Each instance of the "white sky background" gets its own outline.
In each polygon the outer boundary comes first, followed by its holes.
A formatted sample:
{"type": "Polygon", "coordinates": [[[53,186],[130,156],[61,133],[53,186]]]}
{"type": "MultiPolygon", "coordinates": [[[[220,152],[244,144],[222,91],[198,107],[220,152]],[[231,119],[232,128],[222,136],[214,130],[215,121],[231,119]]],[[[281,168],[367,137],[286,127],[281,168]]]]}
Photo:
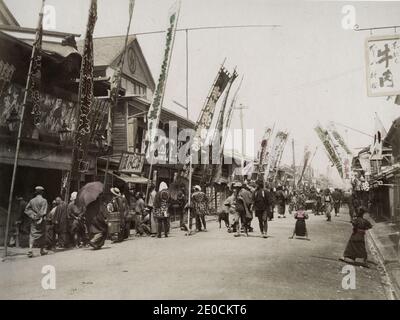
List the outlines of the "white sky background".
{"type": "MultiPolygon", "coordinates": [[[[383,97],[367,98],[366,85],[364,40],[371,34],[342,29],[342,5],[351,4],[356,8],[356,23],[361,27],[400,25],[400,2],[281,1],[242,0],[183,0],[178,28],[247,24],[279,24],[281,28],[239,29],[192,31],[189,34],[189,96],[190,118],[196,120],[221,62],[227,57],[226,67],[231,71],[235,65],[240,76],[245,74],[239,101],[251,109],[245,111],[244,123],[246,128],[254,128],[256,151],[266,125],[276,123],[276,128],[289,130],[291,135],[283,156],[283,163],[292,164],[291,138],[295,139],[295,154],[297,163],[302,162],[304,145],[309,144],[313,151],[318,144],[319,150],[313,162],[314,168],[325,174],[329,162],[313,129],[318,119],[324,126],[330,119],[373,135],[374,127],[373,115],[376,111],[388,131],[393,120],[400,115],[400,107],[383,97]]],[[[185,32],[179,32],[176,37],[164,106],[183,115],[186,111],[175,105],[172,100],[185,104],[185,32]]],[[[168,11],[174,0],[136,0],[131,33],[161,30],[166,28],[168,11]]],[[[128,18],[128,0],[98,0],[98,18],[95,29],[95,36],[125,35],[128,18]]],[[[55,6],[57,30],[84,35],[90,0],[47,0],[46,4],[55,6]]],[[[156,82],[160,69],[165,39],[164,34],[137,36],[156,82]]],[[[36,27],[40,0],[4,0],[22,27],[36,27]]],[[[361,148],[371,143],[371,138],[337,126],[351,148],[361,148]]],[[[234,116],[232,128],[240,128],[238,112],[234,116]]],[[[381,30],[372,34],[393,34],[394,30],[381,30]]],[[[330,172],[338,177],[334,169],[330,172]]]]}

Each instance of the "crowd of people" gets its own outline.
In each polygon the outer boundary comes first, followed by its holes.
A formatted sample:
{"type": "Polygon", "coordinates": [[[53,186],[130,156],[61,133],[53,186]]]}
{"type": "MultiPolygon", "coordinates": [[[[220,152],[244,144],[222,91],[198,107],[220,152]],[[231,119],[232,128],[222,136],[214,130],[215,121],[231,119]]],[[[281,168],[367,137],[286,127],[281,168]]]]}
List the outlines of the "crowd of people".
{"type": "MultiPolygon", "coordinates": [[[[102,192],[86,206],[78,201],[79,192],[72,192],[68,203],[64,202],[61,197],[57,197],[50,206],[43,196],[45,189],[39,185],[35,189],[35,195],[28,203],[21,197],[17,197],[17,208],[20,217],[17,222],[20,237],[29,236],[29,247],[28,256],[33,257],[33,247],[40,247],[40,255],[46,255],[48,250],[90,246],[94,249],[100,249],[107,238],[114,242],[120,242],[130,237],[132,227],[136,236],[168,237],[170,229],[170,215],[178,216],[180,229],[190,235],[193,229],[193,219],[195,223],[195,232],[207,231],[206,215],[210,214],[210,202],[206,194],[198,184],[191,189],[191,196],[188,200],[184,187],[177,190],[170,190],[165,182],[161,182],[157,191],[154,185],[150,187],[146,204],[144,194],[140,192],[122,193],[118,187],[111,188],[109,193],[112,197],[106,197],[102,192]],[[156,231],[152,233],[151,223],[152,219],[156,224],[156,231]]],[[[253,232],[252,223],[253,216],[257,218],[261,237],[267,238],[268,222],[273,220],[275,211],[279,219],[285,219],[287,211],[296,221],[293,233],[289,238],[302,237],[309,240],[306,222],[310,214],[319,215],[324,214],[328,222],[332,220],[331,211],[338,217],[340,208],[343,204],[347,204],[351,221],[356,231],[371,226],[362,219],[365,209],[356,194],[346,193],[338,189],[319,190],[313,187],[292,189],[279,185],[275,188],[271,188],[262,181],[233,182],[229,187],[229,196],[223,201],[217,211],[219,223],[224,222],[228,232],[237,237],[253,232]]],[[[366,259],[365,245],[361,244],[359,232],[355,231],[351,238],[344,254],[346,258],[362,257],[366,259]]]]}

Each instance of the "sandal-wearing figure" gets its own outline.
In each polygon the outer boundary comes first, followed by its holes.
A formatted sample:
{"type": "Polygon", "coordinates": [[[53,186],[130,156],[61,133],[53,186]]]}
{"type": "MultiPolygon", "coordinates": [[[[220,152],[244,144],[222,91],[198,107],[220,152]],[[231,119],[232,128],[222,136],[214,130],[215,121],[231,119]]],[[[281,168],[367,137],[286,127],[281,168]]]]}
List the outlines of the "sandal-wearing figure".
{"type": "Polygon", "coordinates": [[[346,261],[347,258],[355,262],[357,258],[361,258],[366,265],[367,262],[367,253],[365,243],[365,235],[368,229],[371,229],[372,227],[371,223],[367,220],[363,218],[364,214],[367,210],[363,207],[359,207],[357,217],[352,221],[353,231],[345,249],[342,260],[346,261]]]}
{"type": "Polygon", "coordinates": [[[308,237],[308,234],[306,226],[306,221],[309,217],[307,212],[305,209],[305,202],[298,201],[298,209],[295,213],[294,217],[296,221],[295,227],[292,236],[288,238],[293,240],[294,236],[301,237],[305,237],[305,239],[310,240],[308,237]]]}

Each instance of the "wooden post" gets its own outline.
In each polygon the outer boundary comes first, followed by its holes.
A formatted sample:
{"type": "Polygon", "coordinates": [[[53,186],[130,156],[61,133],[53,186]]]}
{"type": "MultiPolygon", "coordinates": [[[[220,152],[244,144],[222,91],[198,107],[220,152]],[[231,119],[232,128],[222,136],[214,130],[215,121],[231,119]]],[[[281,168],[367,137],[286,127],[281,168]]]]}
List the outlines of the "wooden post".
{"type": "MultiPolygon", "coordinates": [[[[4,257],[7,257],[8,251],[8,241],[9,227],[11,214],[12,204],[14,193],[15,182],[17,170],[21,139],[23,125],[29,86],[31,80],[31,76],[33,60],[34,56],[36,52],[35,48],[35,44],[33,44],[27,79],[24,93],[24,97],[21,110],[20,122],[19,125],[17,139],[15,155],[14,160],[12,177],[10,190],[9,195],[5,234],[4,246],[5,250],[4,257]]],[[[41,10],[39,16],[39,20],[37,30],[38,34],[43,18],[43,12],[45,0],[42,0],[41,10]]]]}

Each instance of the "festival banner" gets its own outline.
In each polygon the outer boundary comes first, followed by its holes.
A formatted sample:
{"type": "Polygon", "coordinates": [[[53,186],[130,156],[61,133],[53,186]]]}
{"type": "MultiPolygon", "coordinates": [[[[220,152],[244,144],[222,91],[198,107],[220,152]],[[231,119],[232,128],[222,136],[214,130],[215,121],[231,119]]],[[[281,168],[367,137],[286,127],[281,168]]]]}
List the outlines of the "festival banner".
{"type": "MultiPolygon", "coordinates": [[[[41,75],[42,59],[42,48],[43,26],[43,11],[41,11],[40,16],[39,24],[34,43],[33,44],[33,50],[32,63],[30,73],[30,80],[28,85],[27,108],[27,116],[32,118],[25,122],[27,123],[28,129],[29,132],[31,125],[36,126],[40,124],[41,117],[40,104],[41,75]]],[[[44,6],[44,0],[43,3],[44,6]]]]}
{"type": "Polygon", "coordinates": [[[264,180],[267,181],[269,173],[272,172],[276,172],[285,146],[288,135],[287,133],[282,131],[278,131],[276,134],[273,145],[272,147],[264,174],[264,180]]]}
{"type": "Polygon", "coordinates": [[[352,156],[352,152],[351,151],[345,142],[343,138],[339,133],[337,130],[335,125],[331,122],[328,127],[328,129],[332,135],[333,137],[339,144],[345,152],[347,155],[352,156]]]}
{"type": "Polygon", "coordinates": [[[262,166],[266,165],[268,161],[268,153],[269,141],[272,133],[272,129],[268,127],[267,127],[263,136],[261,143],[261,147],[260,151],[259,160],[260,168],[262,168],[262,166]]]}
{"type": "Polygon", "coordinates": [[[203,130],[207,130],[210,128],[214,114],[216,104],[229,82],[231,77],[228,71],[222,66],[219,70],[217,77],[212,86],[210,93],[207,98],[204,106],[197,121],[196,126],[196,130],[192,145],[192,152],[196,152],[200,150],[202,139],[201,135],[203,130]]]}
{"type": "Polygon", "coordinates": [[[329,135],[328,131],[324,130],[320,125],[317,125],[314,129],[324,146],[327,152],[327,154],[330,160],[336,168],[338,170],[340,177],[344,178],[343,177],[343,169],[342,162],[335,149],[329,135]]]}
{"type": "Polygon", "coordinates": [[[160,73],[155,91],[153,96],[153,100],[148,111],[147,120],[148,128],[147,133],[147,137],[148,145],[147,152],[148,160],[150,154],[153,149],[157,132],[165,91],[167,79],[172,53],[180,9],[180,0],[178,0],[171,9],[169,17],[169,26],[167,30],[166,41],[163,60],[160,73]]]}
{"type": "Polygon", "coordinates": [[[304,153],[303,167],[302,170],[298,183],[299,184],[300,184],[304,175],[304,174],[309,162],[311,154],[311,151],[309,151],[308,146],[305,146],[304,153]]]}
{"type": "Polygon", "coordinates": [[[78,164],[78,169],[83,172],[85,168],[85,159],[87,152],[87,144],[88,144],[91,132],[91,114],[93,102],[93,34],[95,25],[97,18],[97,0],[92,0],[90,7],[85,39],[84,44],[81,67],[79,91],[79,123],[76,138],[75,147],[77,152],[76,155],[77,163],[72,164],[74,165],[78,164]]]}

